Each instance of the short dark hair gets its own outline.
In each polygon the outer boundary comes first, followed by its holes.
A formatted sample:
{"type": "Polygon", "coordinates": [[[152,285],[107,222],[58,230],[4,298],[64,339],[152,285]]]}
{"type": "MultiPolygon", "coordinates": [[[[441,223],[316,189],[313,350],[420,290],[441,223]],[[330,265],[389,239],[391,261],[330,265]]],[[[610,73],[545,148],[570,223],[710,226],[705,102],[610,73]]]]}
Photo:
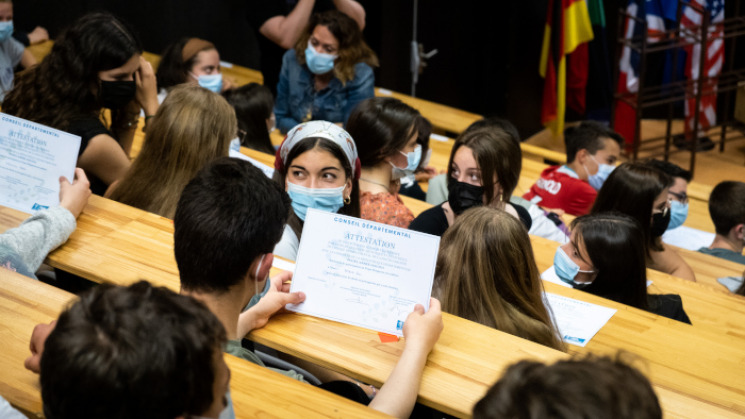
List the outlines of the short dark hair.
{"type": "Polygon", "coordinates": [[[226,339],[224,328],[217,318],[201,303],[189,297],[179,295],[165,288],[152,286],[142,281],[127,287],[99,286],[82,295],[80,299],[61,314],[55,328],[46,340],[41,362],[40,380],[44,414],[48,419],[97,417],[116,418],[171,418],[183,415],[198,415],[208,410],[213,401],[213,386],[216,376],[213,357],[221,352],[226,339]]]}
{"type": "Polygon", "coordinates": [[[643,162],[662,171],[672,178],[681,178],[688,182],[692,181],[692,175],[690,171],[686,170],[675,164],[668,161],[658,160],[654,159],[650,159],[643,162]]]}
{"type": "Polygon", "coordinates": [[[473,418],[493,418],[529,419],[534,418],[576,418],[653,419],[662,418],[662,411],[656,395],[648,379],[639,371],[618,359],[589,357],[584,359],[559,361],[552,365],[547,365],[534,361],[520,361],[508,367],[503,376],[474,407],[473,418]]]}
{"type": "Polygon", "coordinates": [[[346,130],[353,138],[358,150],[361,166],[366,167],[373,167],[398,151],[404,148],[416,129],[415,124],[416,120],[420,115],[417,110],[397,99],[388,97],[374,97],[360,102],[351,113],[346,124],[346,130]]]}
{"type": "Polygon", "coordinates": [[[222,157],[205,167],[183,190],[174,219],[174,246],[182,287],[188,291],[225,292],[245,278],[251,264],[261,254],[271,253],[275,245],[280,239],[290,211],[290,200],[285,191],[250,163],[244,160],[222,157]]]}
{"type": "Polygon", "coordinates": [[[663,172],[653,167],[640,163],[634,163],[626,162],[617,167],[610,175],[599,191],[594,204],[590,212],[594,214],[615,211],[628,215],[637,220],[641,228],[649,257],[652,251],[661,251],[662,249],[659,239],[652,236],[651,225],[654,201],[662,192],[672,184],[672,179],[663,172]]]}
{"type": "Polygon", "coordinates": [[[738,181],[723,181],[716,185],[712,191],[710,196],[708,205],[711,218],[715,226],[716,233],[724,236],[728,235],[731,229],[739,224],[745,223],[745,183],[738,181]]]}
{"type": "Polygon", "coordinates": [[[273,154],[275,153],[265,121],[270,118],[274,107],[274,100],[271,91],[268,87],[252,82],[240,87],[229,89],[222,93],[226,100],[235,109],[241,145],[266,153],[273,154]]]}
{"type": "Polygon", "coordinates": [[[522,155],[519,140],[511,131],[517,132],[507,120],[484,120],[484,122],[478,121],[467,128],[456,140],[452,149],[448,165],[448,178],[452,177],[453,160],[458,149],[463,146],[470,148],[481,172],[482,184],[487,202],[491,203],[495,199],[493,178],[496,178],[503,191],[502,202],[509,202],[511,195],[518,183],[522,164],[522,155]]]}
{"type": "Polygon", "coordinates": [[[614,212],[585,215],[577,218],[571,224],[572,231],[576,232],[577,245],[584,244],[593,267],[598,273],[593,282],[585,286],[582,290],[614,301],[644,310],[648,309],[647,293],[646,258],[644,238],[639,222],[630,216],[614,212]]]}
{"type": "Polygon", "coordinates": [[[623,147],[623,138],[612,130],[598,122],[594,121],[584,121],[577,126],[568,127],[564,131],[564,137],[567,161],[569,163],[573,162],[579,150],[585,149],[593,156],[597,151],[605,148],[605,140],[610,139],[616,141],[619,145],[619,147],[623,147]]]}

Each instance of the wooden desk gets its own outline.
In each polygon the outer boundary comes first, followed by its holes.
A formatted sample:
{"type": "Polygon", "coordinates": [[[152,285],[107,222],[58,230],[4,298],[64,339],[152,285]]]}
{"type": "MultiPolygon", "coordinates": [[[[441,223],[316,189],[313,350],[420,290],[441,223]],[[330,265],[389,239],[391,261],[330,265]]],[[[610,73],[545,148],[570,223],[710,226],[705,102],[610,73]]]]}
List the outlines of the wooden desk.
{"type": "MultiPolygon", "coordinates": [[[[617,308],[618,312],[588,346],[588,351],[610,353],[622,348],[639,354],[649,361],[653,380],[658,386],[671,392],[692,395],[708,403],[731,407],[745,414],[745,397],[741,377],[745,376],[741,339],[709,332],[633,309],[574,290],[546,284],[549,291],[574,298],[617,308]]],[[[177,290],[178,280],[171,247],[172,227],[169,220],[98,197],[92,197],[69,244],[64,245],[50,256],[50,262],[58,267],[66,267],[90,279],[115,283],[127,284],[143,278],[177,290]]],[[[492,376],[483,376],[482,391],[497,377],[497,367],[485,370],[483,365],[468,364],[468,360],[482,360],[501,355],[494,355],[495,340],[488,340],[489,333],[480,329],[475,336],[448,337],[451,330],[459,330],[466,326],[448,321],[441,345],[451,346],[441,358],[435,357],[434,365],[456,363],[454,383],[472,380],[470,371],[490,371],[492,376]],[[485,347],[480,350],[478,342],[485,347]]],[[[329,351],[336,353],[335,359],[342,360],[342,354],[358,360],[357,343],[345,347],[355,339],[347,339],[346,329],[331,333],[326,322],[322,330],[312,331],[303,316],[294,316],[292,322],[304,321],[300,327],[311,335],[289,333],[281,327],[267,329],[277,334],[272,339],[258,331],[257,339],[265,343],[273,340],[279,348],[301,356],[300,352],[329,351]],[[328,336],[346,336],[336,347],[328,343],[328,336]],[[280,339],[297,340],[297,344],[291,352],[280,339]]],[[[369,372],[371,364],[356,361],[349,364],[336,365],[337,369],[376,383],[386,378],[394,362],[379,361],[375,375],[369,372]]],[[[441,397],[443,393],[452,394],[453,390],[445,384],[427,381],[420,394],[438,406],[448,400],[441,397]]],[[[376,335],[365,332],[364,342],[375,351],[397,356],[398,352],[389,345],[380,344],[376,335]]],[[[463,413],[469,409],[458,396],[449,408],[463,413]]],[[[528,345],[528,351],[520,345],[516,351],[523,357],[533,355],[537,346],[528,345]]],[[[309,359],[328,366],[335,360],[309,359]]],[[[477,399],[481,394],[472,394],[470,401],[477,399]]],[[[680,415],[692,417],[683,410],[680,415]]],[[[498,348],[504,346],[500,338],[498,348]]],[[[519,359],[514,355],[509,361],[519,359]]],[[[676,409],[670,404],[667,409],[676,409]]],[[[315,323],[324,321],[312,319],[315,323]]]]}
{"type": "Polygon", "coordinates": [[[695,270],[697,281],[703,283],[707,284],[715,288],[726,290],[726,288],[717,281],[717,278],[728,276],[736,276],[741,277],[745,269],[745,265],[724,259],[711,255],[672,246],[689,264],[695,270]]]}
{"type": "MultiPolygon", "coordinates": [[[[518,360],[529,359],[551,362],[564,357],[563,353],[448,314],[443,315],[445,327],[439,340],[429,357],[423,376],[419,396],[420,402],[460,417],[469,417],[473,405],[497,379],[505,368],[518,360]]],[[[368,382],[378,384],[385,380],[400,356],[404,342],[382,344],[375,333],[364,329],[298,314],[283,314],[274,317],[266,327],[252,332],[251,337],[255,341],[368,382]],[[337,335],[339,339],[329,339],[337,335]]],[[[698,393],[698,386],[709,387],[707,380],[694,379],[687,372],[680,372],[675,379],[682,382],[672,386],[656,382],[654,386],[667,417],[740,417],[745,408],[742,404],[735,407],[724,397],[712,402],[698,394],[688,396],[679,389],[684,386],[694,393],[698,393]]],[[[652,374],[662,377],[668,370],[658,373],[656,364],[652,374]]],[[[728,353],[737,352],[732,348],[728,353]]]]}
{"type": "Polygon", "coordinates": [[[378,87],[374,90],[377,97],[393,97],[398,99],[419,111],[423,117],[427,118],[432,124],[434,128],[450,133],[459,134],[474,122],[483,119],[482,115],[476,114],[433,102],[378,87]]]}
{"type": "MultiPolygon", "coordinates": [[[[0,394],[17,407],[34,416],[42,417],[42,409],[38,376],[23,367],[24,360],[29,354],[29,340],[35,324],[47,323],[56,318],[66,305],[75,299],[74,295],[7,270],[0,268],[0,338],[3,342],[3,350],[0,354],[0,394]]],[[[300,416],[346,418],[389,417],[361,405],[248,362],[226,354],[225,359],[231,371],[231,393],[236,417],[281,417],[300,416]]]]}

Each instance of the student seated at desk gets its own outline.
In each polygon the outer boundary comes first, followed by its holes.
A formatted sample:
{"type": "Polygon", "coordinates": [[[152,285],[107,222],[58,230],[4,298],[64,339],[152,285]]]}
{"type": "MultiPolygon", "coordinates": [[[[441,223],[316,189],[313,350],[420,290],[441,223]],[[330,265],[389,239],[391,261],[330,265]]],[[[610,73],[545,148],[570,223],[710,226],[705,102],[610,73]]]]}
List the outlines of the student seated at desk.
{"type": "Polygon", "coordinates": [[[671,216],[670,222],[666,231],[671,230],[683,225],[688,215],[688,211],[689,207],[688,202],[687,187],[692,179],[692,173],[673,163],[661,160],[648,160],[645,163],[662,171],[668,175],[673,181],[668,190],[671,206],[670,212],[671,216]]]}
{"type": "Polygon", "coordinates": [[[567,161],[565,165],[549,167],[543,171],[537,182],[522,197],[547,209],[559,209],[576,216],[588,213],[604,181],[613,170],[619,157],[623,139],[613,131],[594,121],[584,121],[579,126],[566,128],[564,132],[567,161]]]}
{"type": "Polygon", "coordinates": [[[157,70],[158,100],[162,102],[173,87],[185,83],[196,84],[215,93],[219,93],[233,87],[231,81],[223,79],[220,66],[220,56],[215,46],[211,42],[197,38],[182,38],[176,42],[168,46],[164,51],[157,70]]]}
{"type": "Polygon", "coordinates": [[[360,218],[359,189],[360,164],[355,143],[350,135],[345,130],[330,122],[324,121],[311,121],[298,125],[289,132],[276,155],[274,180],[289,194],[293,210],[285,227],[280,242],[274,247],[274,254],[295,261],[308,207],[360,218]]]}
{"type": "MultiPolygon", "coordinates": [[[[559,215],[542,209],[538,206],[518,196],[512,195],[509,201],[512,206],[521,206],[527,210],[531,221],[528,233],[564,244],[568,239],[567,235],[568,231],[566,226],[559,215]]],[[[449,195],[448,188],[448,174],[441,174],[430,178],[425,201],[433,205],[439,205],[448,200],[449,195]]],[[[505,119],[494,117],[490,117],[475,122],[469,126],[468,130],[491,128],[509,135],[515,143],[520,143],[520,136],[514,125],[505,119]]]]}
{"type": "Polygon", "coordinates": [[[22,43],[15,39],[12,35],[14,31],[13,18],[13,3],[9,0],[0,0],[0,103],[2,102],[5,95],[13,86],[14,74],[15,67],[20,64],[25,70],[36,64],[36,60],[32,54],[26,49],[22,43]]]}
{"type": "Polygon", "coordinates": [[[624,163],[612,172],[600,190],[591,211],[592,214],[616,211],[630,216],[636,220],[641,227],[642,235],[647,257],[647,267],[688,280],[695,281],[695,273],[677,252],[662,242],[661,237],[666,230],[671,217],[670,210],[671,205],[668,190],[673,181],[664,172],[643,163],[624,163]]]}
{"type": "Polygon", "coordinates": [[[429,146],[430,137],[432,132],[432,125],[428,119],[422,117],[416,119],[416,128],[418,133],[417,142],[422,148],[420,161],[418,167],[411,173],[407,172],[400,180],[400,188],[399,193],[421,201],[426,201],[426,194],[419,185],[419,182],[428,181],[434,177],[437,173],[436,169],[428,166],[432,154],[432,150],[429,146]]]}
{"type": "MultiPolygon", "coordinates": [[[[291,274],[286,272],[271,279],[268,292],[252,307],[242,312],[251,299],[263,288],[273,260],[273,249],[280,238],[290,210],[291,200],[279,185],[269,179],[249,162],[237,159],[220,158],[203,169],[184,189],[174,219],[174,239],[175,255],[181,279],[182,292],[192,296],[205,303],[221,321],[226,330],[228,341],[227,352],[259,365],[264,365],[256,354],[241,346],[241,339],[254,329],[264,326],[272,315],[288,304],[301,302],[307,297],[302,293],[288,293],[291,274]]],[[[408,417],[416,400],[421,377],[427,357],[438,338],[443,326],[438,300],[432,299],[429,311],[425,314],[422,306],[417,306],[407,318],[403,327],[406,344],[400,359],[386,383],[370,403],[371,407],[397,417],[408,417]]],[[[284,371],[284,374],[300,379],[297,373],[284,371]]]]}
{"type": "Polygon", "coordinates": [[[715,226],[716,235],[714,240],[708,248],[702,248],[697,251],[743,264],[745,264],[745,256],[742,251],[745,246],[745,183],[738,181],[724,181],[715,186],[710,196],[708,205],[711,218],[715,226]]]}
{"type": "Polygon", "coordinates": [[[228,394],[230,373],[221,353],[226,341],[225,330],[217,319],[204,305],[193,299],[142,281],[128,287],[101,285],[82,295],[80,299],[62,313],[57,321],[36,326],[31,339],[31,356],[24,362],[27,368],[39,374],[44,415],[50,419],[138,418],[169,419],[181,417],[235,418],[228,394]]]}
{"type": "Polygon", "coordinates": [[[656,395],[648,379],[637,370],[621,361],[603,357],[560,361],[552,365],[546,365],[536,361],[520,361],[508,367],[504,374],[474,407],[473,419],[522,418],[544,418],[565,419],[588,418],[631,419],[662,419],[662,411],[656,395]]]}
{"type": "Polygon", "coordinates": [[[60,205],[39,211],[23,222],[19,227],[7,230],[0,235],[0,268],[9,269],[29,277],[36,279],[35,273],[43,262],[49,252],[53,250],[65,242],[76,227],[76,219],[80,214],[85,206],[91,193],[90,184],[83,170],[77,167],[72,185],[65,177],[60,178],[60,205]]]}
{"type": "Polygon", "coordinates": [[[271,91],[265,86],[253,82],[245,85],[224,91],[223,96],[234,109],[236,114],[238,127],[238,136],[241,145],[264,153],[275,154],[275,149],[271,142],[270,133],[275,129],[276,121],[273,111],[274,100],[271,91]]]}
{"type": "Polygon", "coordinates": [[[93,193],[102,195],[110,184],[122,177],[130,165],[128,156],[141,109],[148,115],[154,115],[158,107],[155,78],[151,65],[141,57],[142,46],[128,25],[108,13],[92,13],[79,18],[60,35],[49,53],[39,65],[19,74],[14,88],[7,94],[2,106],[3,112],[80,136],[81,140],[77,163],[88,175],[93,193]],[[113,116],[108,128],[100,121],[104,108],[110,109],[113,116]]]}
{"type": "Polygon", "coordinates": [[[420,164],[422,146],[417,144],[418,134],[416,127],[416,120],[421,117],[418,111],[397,99],[375,97],[361,102],[350,115],[347,130],[354,140],[358,148],[359,158],[362,166],[360,178],[360,200],[361,218],[403,228],[407,228],[414,218],[413,213],[404,204],[398,195],[399,179],[408,172],[413,172],[420,164]]]}
{"type": "Polygon", "coordinates": [[[612,213],[595,213],[577,218],[572,223],[571,240],[557,249],[554,261],[555,273],[561,280],[577,289],[624,304],[654,313],[658,315],[691,324],[690,320],[684,310],[680,296],[671,294],[661,295],[647,293],[646,257],[643,230],[636,220],[624,214],[612,213]]]}
{"type": "Polygon", "coordinates": [[[442,239],[436,265],[433,295],[441,300],[443,310],[452,314],[555,349],[566,350],[562,340],[543,301],[543,287],[527,232],[515,217],[500,210],[482,206],[465,211],[445,233],[442,239]]]}
{"type": "Polygon", "coordinates": [[[278,127],[282,133],[286,133],[299,123],[311,120],[324,120],[345,125],[353,109],[363,100],[374,97],[374,76],[372,68],[378,65],[377,57],[364,41],[360,28],[352,18],[337,10],[312,15],[308,25],[293,49],[288,50],[283,56],[282,67],[277,88],[275,111],[278,127]]]}
{"type": "Polygon", "coordinates": [[[121,180],[111,185],[107,191],[106,196],[113,200],[172,219],[175,213],[178,200],[185,185],[208,163],[218,157],[227,156],[231,140],[236,136],[236,118],[232,107],[219,95],[195,85],[184,84],[174,88],[150,121],[141,152],[128,171],[121,180]]]}
{"type": "Polygon", "coordinates": [[[512,193],[517,185],[522,163],[522,157],[518,139],[509,134],[504,128],[494,124],[482,125],[476,122],[458,137],[453,146],[448,167],[447,180],[448,195],[447,201],[422,212],[411,224],[409,229],[435,235],[442,236],[459,215],[469,208],[483,205],[503,210],[517,218],[523,223],[527,231],[531,226],[532,222],[528,211],[521,206],[510,203],[512,193]]]}

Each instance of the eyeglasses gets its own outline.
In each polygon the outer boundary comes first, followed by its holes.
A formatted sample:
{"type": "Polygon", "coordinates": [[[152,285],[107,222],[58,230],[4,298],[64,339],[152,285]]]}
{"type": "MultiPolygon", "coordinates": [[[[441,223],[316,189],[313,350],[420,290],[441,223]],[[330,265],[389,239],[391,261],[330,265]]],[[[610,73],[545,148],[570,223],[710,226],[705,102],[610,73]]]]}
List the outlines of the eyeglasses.
{"type": "Polygon", "coordinates": [[[672,197],[667,199],[665,207],[661,209],[657,208],[653,209],[652,214],[662,214],[664,218],[670,210],[672,201],[672,197]]]}
{"type": "Polygon", "coordinates": [[[668,191],[669,194],[676,198],[683,204],[689,203],[688,202],[689,198],[686,192],[682,192],[678,193],[679,192],[668,191]]]}

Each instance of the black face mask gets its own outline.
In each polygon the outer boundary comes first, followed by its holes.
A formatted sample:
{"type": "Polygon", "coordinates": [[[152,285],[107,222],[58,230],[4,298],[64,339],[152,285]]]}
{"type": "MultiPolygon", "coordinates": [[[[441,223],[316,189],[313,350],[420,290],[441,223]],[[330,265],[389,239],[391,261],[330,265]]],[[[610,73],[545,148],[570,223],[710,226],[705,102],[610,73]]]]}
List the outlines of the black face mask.
{"type": "Polygon", "coordinates": [[[117,109],[127,104],[134,99],[136,91],[136,86],[135,81],[100,81],[100,97],[103,107],[111,109],[117,109]]]}
{"type": "Polygon", "coordinates": [[[448,178],[448,193],[449,191],[448,201],[453,212],[458,215],[470,208],[483,205],[483,201],[484,191],[483,187],[476,186],[458,181],[453,178],[448,178]]]}
{"type": "Polygon", "coordinates": [[[671,218],[671,211],[668,209],[661,213],[655,213],[652,218],[651,233],[652,237],[660,237],[663,235],[667,228],[671,218]]]}

